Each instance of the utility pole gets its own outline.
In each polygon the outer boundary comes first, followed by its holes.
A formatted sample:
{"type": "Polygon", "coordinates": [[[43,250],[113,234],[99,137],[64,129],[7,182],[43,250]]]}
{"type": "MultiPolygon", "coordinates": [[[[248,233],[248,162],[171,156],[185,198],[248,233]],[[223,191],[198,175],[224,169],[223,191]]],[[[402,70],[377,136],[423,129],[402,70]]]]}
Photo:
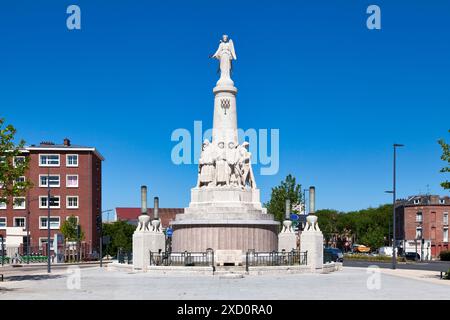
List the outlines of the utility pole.
{"type": "Polygon", "coordinates": [[[50,247],[51,236],[50,227],[50,199],[51,195],[50,188],[50,168],[48,168],[47,183],[48,194],[47,203],[48,214],[47,215],[47,269],[48,273],[51,273],[51,266],[50,247]]]}
{"type": "Polygon", "coordinates": [[[392,265],[392,269],[396,270],[397,258],[396,249],[397,245],[396,240],[396,148],[398,147],[402,147],[405,145],[399,144],[393,144],[393,197],[393,248],[392,265]]]}

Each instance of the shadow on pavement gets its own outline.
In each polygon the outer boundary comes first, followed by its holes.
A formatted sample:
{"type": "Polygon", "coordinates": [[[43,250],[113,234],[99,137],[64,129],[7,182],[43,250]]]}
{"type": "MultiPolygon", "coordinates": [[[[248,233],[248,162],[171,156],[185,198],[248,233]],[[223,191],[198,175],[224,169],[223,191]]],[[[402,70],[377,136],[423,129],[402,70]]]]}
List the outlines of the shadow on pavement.
{"type": "Polygon", "coordinates": [[[57,279],[63,277],[60,275],[50,275],[44,274],[46,275],[25,275],[9,276],[5,276],[5,281],[11,282],[13,281],[17,281],[36,280],[44,280],[57,279]]]}

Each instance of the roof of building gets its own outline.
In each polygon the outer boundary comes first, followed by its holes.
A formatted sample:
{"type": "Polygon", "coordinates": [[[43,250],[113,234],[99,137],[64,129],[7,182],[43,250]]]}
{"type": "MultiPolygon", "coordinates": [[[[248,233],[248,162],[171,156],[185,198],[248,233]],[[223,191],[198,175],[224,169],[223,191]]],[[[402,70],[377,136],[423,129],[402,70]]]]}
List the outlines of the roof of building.
{"type": "Polygon", "coordinates": [[[431,195],[427,194],[428,195],[419,195],[409,196],[408,198],[404,199],[399,199],[398,198],[397,203],[404,206],[414,206],[441,205],[450,206],[450,197],[448,196],[431,195]]]}
{"type": "MultiPolygon", "coordinates": [[[[163,227],[165,228],[169,226],[171,222],[175,220],[177,214],[184,214],[184,208],[159,208],[158,211],[163,227]]],[[[123,220],[133,222],[138,219],[141,214],[141,208],[122,207],[122,208],[118,207],[120,208],[116,208],[116,212],[117,220],[123,220]]],[[[153,220],[154,214],[154,208],[149,208],[147,212],[153,220]]]]}
{"type": "Polygon", "coordinates": [[[71,144],[70,140],[66,138],[62,144],[56,144],[52,142],[48,141],[44,141],[37,145],[32,145],[24,147],[25,151],[40,151],[38,150],[47,151],[65,151],[63,150],[72,151],[90,151],[97,155],[103,162],[104,158],[96,148],[88,146],[78,145],[71,144]]]}

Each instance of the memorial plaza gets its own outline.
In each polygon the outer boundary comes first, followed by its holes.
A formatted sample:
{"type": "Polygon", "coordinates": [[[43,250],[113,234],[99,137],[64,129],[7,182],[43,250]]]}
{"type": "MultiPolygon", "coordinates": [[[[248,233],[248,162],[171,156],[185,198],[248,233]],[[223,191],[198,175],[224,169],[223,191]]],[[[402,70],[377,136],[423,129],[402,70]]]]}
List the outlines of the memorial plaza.
{"type": "Polygon", "coordinates": [[[366,268],[356,268],[344,267],[342,271],[328,274],[280,274],[246,275],[232,278],[229,274],[219,275],[206,274],[200,275],[177,273],[168,274],[140,273],[117,271],[108,271],[108,268],[88,267],[79,269],[79,279],[70,279],[78,272],[65,268],[55,269],[50,276],[44,270],[25,272],[21,270],[15,270],[5,275],[5,281],[0,284],[0,299],[25,300],[31,299],[92,300],[127,300],[131,299],[156,300],[275,300],[283,299],[290,300],[326,300],[335,299],[342,300],[391,299],[410,300],[414,291],[413,299],[426,300],[447,300],[450,296],[450,283],[439,279],[438,273],[431,271],[403,270],[392,270],[380,269],[379,279],[371,280],[374,275],[368,272],[366,268]]]}

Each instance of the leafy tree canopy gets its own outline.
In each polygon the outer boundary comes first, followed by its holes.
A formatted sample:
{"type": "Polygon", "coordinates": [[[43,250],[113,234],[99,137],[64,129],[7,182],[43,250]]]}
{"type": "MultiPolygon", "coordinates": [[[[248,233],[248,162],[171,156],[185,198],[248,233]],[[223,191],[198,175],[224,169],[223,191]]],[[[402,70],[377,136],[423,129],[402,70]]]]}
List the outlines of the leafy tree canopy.
{"type": "Polygon", "coordinates": [[[32,185],[30,181],[21,179],[25,176],[29,163],[29,157],[24,156],[23,149],[26,142],[22,139],[17,145],[15,142],[16,129],[11,125],[4,125],[4,119],[0,119],[0,202],[7,203],[11,201],[12,197],[16,197],[25,196],[27,191],[32,185]]]}
{"type": "MultiPolygon", "coordinates": [[[[285,214],[286,200],[289,199],[291,203],[292,209],[302,202],[302,190],[301,185],[296,183],[296,178],[289,174],[284,181],[281,181],[280,185],[276,187],[272,188],[271,198],[269,202],[264,205],[268,210],[269,213],[274,215],[275,219],[281,222],[284,220],[285,214]]],[[[291,211],[296,212],[296,210],[294,209],[291,211]]]]}
{"type": "MultiPolygon", "coordinates": [[[[447,166],[442,168],[439,172],[446,173],[450,172],[450,145],[446,143],[446,142],[442,139],[437,142],[441,145],[443,152],[443,153],[441,157],[442,160],[447,162],[447,166]]],[[[442,181],[441,185],[443,188],[449,190],[450,188],[450,181],[447,180],[443,182],[442,181]]]]}

